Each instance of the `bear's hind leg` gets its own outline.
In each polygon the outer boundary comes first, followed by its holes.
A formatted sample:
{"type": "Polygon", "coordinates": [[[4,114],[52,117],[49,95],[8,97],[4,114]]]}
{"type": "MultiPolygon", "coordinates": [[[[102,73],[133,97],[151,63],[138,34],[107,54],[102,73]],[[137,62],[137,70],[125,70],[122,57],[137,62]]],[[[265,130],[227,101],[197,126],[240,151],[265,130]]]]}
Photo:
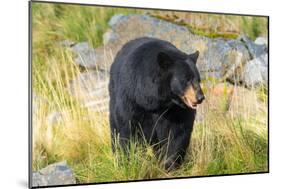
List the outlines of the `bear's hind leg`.
{"type": "Polygon", "coordinates": [[[111,140],[111,144],[113,153],[117,152],[116,151],[117,143],[118,130],[117,125],[115,122],[114,115],[112,114],[110,114],[109,118],[110,124],[111,140]]]}

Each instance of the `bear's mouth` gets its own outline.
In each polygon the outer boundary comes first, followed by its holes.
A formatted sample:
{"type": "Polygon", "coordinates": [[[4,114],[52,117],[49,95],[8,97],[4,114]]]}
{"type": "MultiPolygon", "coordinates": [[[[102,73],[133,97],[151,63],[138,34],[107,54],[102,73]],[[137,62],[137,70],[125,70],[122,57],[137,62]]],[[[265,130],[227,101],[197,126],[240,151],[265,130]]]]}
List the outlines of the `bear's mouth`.
{"type": "Polygon", "coordinates": [[[182,97],[183,102],[189,107],[196,110],[197,108],[198,103],[197,105],[197,103],[193,102],[189,99],[185,97],[182,97]]]}
{"type": "Polygon", "coordinates": [[[177,105],[183,108],[187,108],[188,107],[195,110],[197,109],[198,103],[194,103],[190,100],[186,98],[184,99],[182,96],[180,99],[174,98],[176,99],[172,99],[172,102],[177,105]]]}

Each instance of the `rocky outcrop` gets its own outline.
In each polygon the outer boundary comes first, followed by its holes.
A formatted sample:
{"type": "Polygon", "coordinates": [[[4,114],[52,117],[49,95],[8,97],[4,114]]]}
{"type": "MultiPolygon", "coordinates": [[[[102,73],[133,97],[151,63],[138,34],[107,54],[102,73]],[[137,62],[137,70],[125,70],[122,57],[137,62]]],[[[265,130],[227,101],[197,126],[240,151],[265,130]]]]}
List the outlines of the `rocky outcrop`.
{"type": "Polygon", "coordinates": [[[118,14],[112,17],[108,23],[110,28],[103,36],[103,45],[94,49],[87,42],[79,43],[74,43],[70,41],[65,41],[60,45],[69,47],[73,51],[76,56],[75,61],[78,65],[86,68],[86,71],[80,75],[69,84],[69,90],[71,94],[79,99],[86,106],[94,109],[107,110],[108,95],[107,92],[108,72],[116,54],[125,43],[133,39],[140,37],[153,37],[162,39],[170,42],[184,52],[189,53],[199,50],[200,53],[197,64],[202,80],[215,79],[221,81],[228,81],[234,84],[241,84],[250,87],[256,87],[262,85],[267,85],[268,76],[267,71],[268,67],[267,54],[268,48],[266,38],[259,38],[254,42],[250,40],[247,36],[242,36],[236,39],[227,40],[220,38],[211,38],[195,35],[189,31],[187,27],[182,26],[169,22],[146,15],[135,14],[127,15],[118,14]]]}
{"type": "Polygon", "coordinates": [[[32,185],[33,187],[44,186],[65,185],[70,184],[75,184],[76,182],[75,178],[71,169],[67,166],[66,162],[58,162],[60,163],[55,163],[48,166],[38,171],[33,173],[32,178],[32,185]]]}
{"type": "Polygon", "coordinates": [[[87,43],[79,43],[71,46],[72,50],[77,54],[76,63],[87,68],[108,70],[118,50],[127,42],[136,38],[145,36],[150,37],[154,37],[169,41],[183,51],[189,54],[199,49],[200,53],[198,61],[198,67],[204,80],[204,78],[214,77],[220,79],[228,79],[232,81],[239,82],[243,78],[235,76],[241,76],[241,70],[246,63],[252,59],[258,57],[259,55],[267,53],[267,46],[264,44],[259,44],[262,39],[258,39],[256,43],[252,42],[247,36],[242,36],[235,40],[227,40],[219,38],[213,39],[192,34],[186,27],[182,26],[145,15],[132,14],[130,15],[114,15],[109,22],[110,29],[104,34],[103,39],[104,45],[94,49],[90,47],[87,43]]]}
{"type": "Polygon", "coordinates": [[[266,53],[267,53],[268,49],[267,50],[267,45],[265,44],[259,44],[259,40],[258,39],[258,43],[256,43],[250,40],[247,36],[244,35],[238,39],[243,42],[247,48],[252,58],[253,59],[258,57],[266,53]]]}
{"type": "Polygon", "coordinates": [[[86,68],[90,68],[95,66],[95,60],[98,59],[99,54],[97,54],[95,50],[92,48],[90,46],[87,42],[84,42],[76,44],[71,47],[73,51],[73,52],[77,54],[75,61],[77,64],[86,68]]]}
{"type": "Polygon", "coordinates": [[[132,14],[132,15],[114,15],[109,22],[110,29],[103,36],[104,45],[94,49],[90,47],[87,43],[79,43],[74,45],[70,43],[72,50],[77,54],[76,63],[87,68],[108,70],[117,51],[127,42],[136,38],[145,36],[150,37],[154,37],[169,41],[183,51],[187,53],[191,53],[197,50],[201,51],[198,61],[198,66],[204,78],[212,77],[221,78],[233,64],[234,61],[237,64],[244,64],[249,58],[248,52],[241,41],[227,41],[223,39],[212,39],[192,34],[186,27],[177,25],[169,22],[158,19],[145,15],[132,14]],[[237,56],[241,57],[239,59],[235,58],[237,56]]]}
{"type": "Polygon", "coordinates": [[[215,77],[221,79],[227,73],[228,77],[232,77],[233,73],[229,73],[229,70],[235,70],[232,64],[239,65],[244,65],[250,58],[248,51],[243,42],[239,40],[228,41],[223,39],[212,39],[205,37],[192,34],[186,27],[177,25],[169,22],[158,19],[145,15],[115,15],[109,22],[110,30],[104,34],[104,47],[118,47],[117,50],[121,48],[122,45],[128,41],[136,38],[145,36],[159,38],[170,42],[183,51],[187,53],[191,53],[197,50],[201,51],[197,64],[203,78],[215,77]]]}

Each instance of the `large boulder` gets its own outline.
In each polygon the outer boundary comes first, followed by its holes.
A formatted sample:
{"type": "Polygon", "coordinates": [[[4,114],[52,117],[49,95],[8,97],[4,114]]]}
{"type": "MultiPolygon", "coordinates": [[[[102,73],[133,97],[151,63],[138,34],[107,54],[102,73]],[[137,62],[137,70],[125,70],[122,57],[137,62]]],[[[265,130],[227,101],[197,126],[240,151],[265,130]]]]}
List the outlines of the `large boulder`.
{"type": "Polygon", "coordinates": [[[93,48],[86,42],[81,42],[83,43],[78,43],[72,46],[71,48],[74,53],[76,53],[76,57],[75,61],[77,64],[86,68],[91,68],[96,67],[96,62],[97,56],[99,56],[93,48]]]}
{"type": "MultiPolygon", "coordinates": [[[[70,49],[72,53],[73,51],[74,57],[74,61],[77,65],[87,69],[102,70],[108,70],[109,66],[112,62],[113,58],[113,56],[111,52],[111,48],[107,47],[102,47],[104,46],[95,49],[87,42],[75,42],[68,40],[63,40],[58,43],[59,46],[62,47],[70,49]]],[[[106,35],[104,37],[104,41],[109,41],[114,39],[107,39],[106,35]]],[[[108,36],[108,38],[112,37],[108,36]]]]}
{"type": "Polygon", "coordinates": [[[242,75],[243,81],[249,88],[254,87],[262,85],[267,86],[268,82],[268,54],[264,54],[246,63],[242,75]]]}
{"type": "Polygon", "coordinates": [[[55,163],[48,166],[38,171],[33,173],[32,178],[32,185],[33,187],[44,186],[65,185],[68,184],[75,184],[76,182],[75,178],[71,169],[67,166],[66,162],[58,162],[60,163],[55,163]]]}

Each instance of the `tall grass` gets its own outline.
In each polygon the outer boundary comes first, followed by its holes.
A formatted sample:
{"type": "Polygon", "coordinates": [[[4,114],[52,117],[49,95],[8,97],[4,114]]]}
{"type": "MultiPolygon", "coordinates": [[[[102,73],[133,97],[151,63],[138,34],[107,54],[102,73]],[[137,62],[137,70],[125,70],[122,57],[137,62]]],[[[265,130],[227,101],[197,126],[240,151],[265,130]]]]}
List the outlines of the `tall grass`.
{"type": "Polygon", "coordinates": [[[235,112],[227,112],[222,105],[216,111],[212,111],[210,107],[206,106],[204,111],[209,113],[206,113],[203,121],[195,123],[194,130],[186,161],[180,169],[169,173],[164,170],[162,165],[152,152],[152,148],[148,146],[142,147],[137,147],[138,145],[133,143],[131,149],[130,158],[126,158],[121,151],[121,159],[114,155],[111,150],[110,135],[108,117],[108,112],[103,112],[93,111],[82,106],[74,99],[70,96],[65,85],[65,78],[72,78],[80,71],[75,65],[70,53],[62,49],[57,49],[56,59],[50,57],[53,70],[52,76],[57,83],[51,83],[48,75],[44,76],[37,72],[34,76],[40,87],[35,94],[42,97],[34,100],[38,107],[34,109],[34,122],[33,145],[34,149],[33,158],[33,169],[37,170],[46,166],[51,163],[64,160],[73,168],[75,176],[80,183],[89,182],[97,182],[171,177],[186,176],[227,174],[251,172],[267,171],[268,167],[267,162],[267,131],[266,108],[262,110],[260,115],[256,117],[249,115],[245,112],[244,116],[238,117],[231,115],[235,112]],[[55,111],[61,113],[60,117],[55,123],[49,124],[48,119],[50,113],[55,111]],[[62,69],[60,64],[68,65],[62,69]]]}
{"type": "MultiPolygon", "coordinates": [[[[179,170],[169,172],[165,171],[162,164],[153,153],[150,145],[140,146],[136,143],[132,143],[130,158],[126,158],[121,151],[117,151],[119,158],[111,152],[111,147],[108,115],[108,111],[94,111],[85,107],[75,98],[69,94],[68,87],[69,82],[81,72],[80,68],[75,65],[72,53],[56,44],[59,40],[68,39],[76,41],[89,41],[94,46],[101,44],[101,36],[107,27],[106,23],[113,14],[126,11],[122,9],[106,9],[87,7],[50,5],[33,3],[33,58],[32,62],[33,90],[33,170],[38,170],[52,163],[65,160],[73,170],[78,183],[128,180],[206,175],[231,174],[236,173],[268,171],[267,157],[268,145],[267,130],[267,90],[263,88],[250,91],[254,98],[258,97],[263,107],[258,106],[254,111],[259,113],[254,115],[247,108],[247,101],[237,101],[237,108],[231,109],[227,106],[228,100],[228,93],[224,93],[222,100],[217,101],[208,97],[208,93],[211,89],[206,85],[205,90],[207,97],[206,104],[200,108],[204,113],[204,119],[195,123],[192,137],[186,160],[179,170]],[[59,113],[58,118],[52,121],[50,117],[55,112],[59,113]]],[[[216,81],[212,81],[215,86],[216,81]]]]}

